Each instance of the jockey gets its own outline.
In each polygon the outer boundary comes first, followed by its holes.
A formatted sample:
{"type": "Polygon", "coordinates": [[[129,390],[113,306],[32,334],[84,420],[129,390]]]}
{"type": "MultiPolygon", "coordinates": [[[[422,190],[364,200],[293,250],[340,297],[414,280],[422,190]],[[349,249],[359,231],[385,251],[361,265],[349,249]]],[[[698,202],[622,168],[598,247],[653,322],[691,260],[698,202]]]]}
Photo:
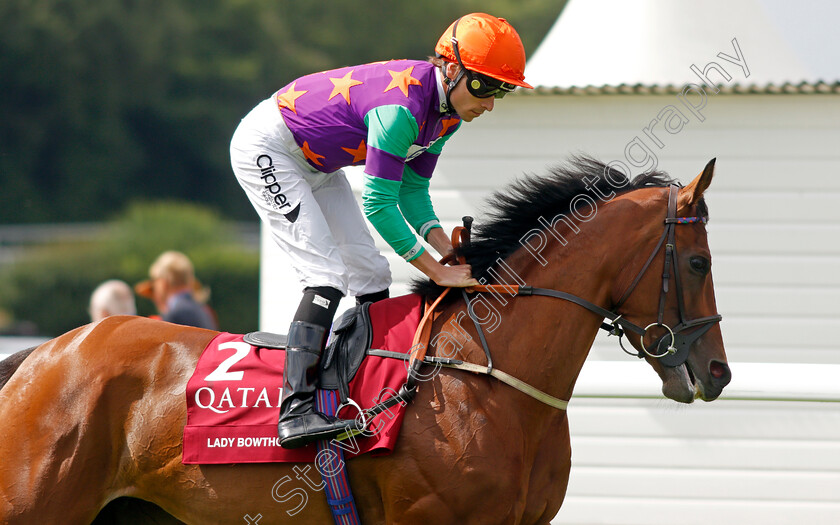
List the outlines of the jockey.
{"type": "Polygon", "coordinates": [[[363,214],[400,256],[442,286],[465,287],[477,284],[468,265],[444,266],[425,250],[408,225],[443,256],[453,249],[435,214],[429,195],[429,182],[444,144],[462,125],[493,109],[495,101],[519,86],[532,87],[524,82],[525,53],[517,32],[503,19],[477,12],[460,18],[443,33],[435,48],[437,56],[427,61],[395,60],[342,68],[308,75],[295,80],[258,105],[241,121],[231,141],[232,170],[276,243],[287,254],[303,286],[303,298],[291,324],[285,356],[285,376],[278,428],[282,447],[293,448],[341,433],[349,423],[314,411],[317,367],[340,298],[350,292],[359,304],[387,298],[391,279],[387,260],[378,252],[341,167],[364,164],[363,214]]]}

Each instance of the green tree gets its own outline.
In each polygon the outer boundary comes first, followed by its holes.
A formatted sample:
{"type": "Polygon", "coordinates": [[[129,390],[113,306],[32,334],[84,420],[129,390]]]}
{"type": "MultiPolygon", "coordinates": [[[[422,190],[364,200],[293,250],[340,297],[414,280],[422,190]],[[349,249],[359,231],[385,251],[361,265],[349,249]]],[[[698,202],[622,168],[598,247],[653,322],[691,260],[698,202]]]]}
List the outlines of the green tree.
{"type": "Polygon", "coordinates": [[[479,10],[505,17],[520,31],[527,51],[532,53],[559,13],[565,0],[471,0],[395,2],[386,0],[311,2],[256,0],[3,0],[0,7],[0,138],[0,223],[46,222],[103,220],[135,199],[175,198],[208,204],[227,217],[255,220],[254,213],[230,172],[228,148],[230,137],[240,118],[259,101],[300,75],[341,66],[392,58],[423,58],[430,54],[442,30],[459,15],[479,10]]]}

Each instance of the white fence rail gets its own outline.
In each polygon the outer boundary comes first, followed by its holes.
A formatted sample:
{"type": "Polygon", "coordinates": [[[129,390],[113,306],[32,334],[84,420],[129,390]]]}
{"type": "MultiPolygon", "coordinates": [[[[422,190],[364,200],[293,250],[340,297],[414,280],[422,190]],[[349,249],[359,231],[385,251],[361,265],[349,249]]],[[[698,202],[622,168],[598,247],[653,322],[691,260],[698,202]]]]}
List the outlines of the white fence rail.
{"type": "MultiPolygon", "coordinates": [[[[733,379],[724,391],[721,400],[747,400],[768,401],[772,400],[840,402],[840,365],[829,364],[751,363],[730,363],[733,379]]],[[[589,360],[584,366],[576,385],[574,397],[579,398],[662,398],[661,384],[652,368],[642,363],[634,361],[595,361],[589,360]]]]}

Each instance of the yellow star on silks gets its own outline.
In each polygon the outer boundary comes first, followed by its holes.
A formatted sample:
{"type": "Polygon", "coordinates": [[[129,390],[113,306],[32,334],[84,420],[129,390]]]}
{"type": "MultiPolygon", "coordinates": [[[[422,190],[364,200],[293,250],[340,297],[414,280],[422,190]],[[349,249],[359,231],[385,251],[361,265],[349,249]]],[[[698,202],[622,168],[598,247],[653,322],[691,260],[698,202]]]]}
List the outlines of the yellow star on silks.
{"type": "Polygon", "coordinates": [[[305,157],[315,164],[319,166],[324,165],[318,160],[326,157],[315,153],[309,148],[308,142],[304,141],[303,146],[300,148],[305,157]]]}
{"type": "Polygon", "coordinates": [[[457,124],[461,120],[458,118],[453,118],[444,119],[441,122],[443,126],[441,131],[438,137],[443,137],[447,132],[449,128],[457,124]]]}
{"type": "Polygon", "coordinates": [[[359,162],[366,159],[366,146],[364,140],[362,140],[359,145],[356,149],[342,147],[341,149],[353,155],[353,159],[352,163],[359,162]]]}
{"type": "Polygon", "coordinates": [[[296,99],[308,92],[306,90],[296,91],[295,88],[296,81],[289,88],[286,92],[276,94],[276,102],[280,108],[289,108],[292,112],[296,113],[295,104],[296,99]]]}
{"type": "Polygon", "coordinates": [[[328,78],[333,83],[334,87],[328,99],[329,101],[340,93],[344,98],[349,106],[350,103],[350,96],[349,91],[351,87],[362,84],[362,81],[353,80],[351,76],[353,72],[351,69],[344,77],[338,78],[328,78]]]}
{"type": "Polygon", "coordinates": [[[411,76],[414,65],[404,70],[399,72],[388,70],[388,71],[392,78],[390,82],[383,92],[383,93],[395,88],[399,88],[407,98],[408,96],[408,87],[411,85],[418,85],[422,86],[421,82],[417,79],[411,76]]]}

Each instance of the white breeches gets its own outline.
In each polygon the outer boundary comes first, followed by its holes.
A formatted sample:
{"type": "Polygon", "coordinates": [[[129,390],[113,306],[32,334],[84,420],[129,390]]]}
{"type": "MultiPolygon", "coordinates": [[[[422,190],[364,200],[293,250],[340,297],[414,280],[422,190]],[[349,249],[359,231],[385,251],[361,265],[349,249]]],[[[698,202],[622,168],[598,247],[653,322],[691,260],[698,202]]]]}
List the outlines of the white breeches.
{"type": "Polygon", "coordinates": [[[274,240],[289,257],[303,287],[328,286],[338,289],[345,295],[357,296],[383,290],[392,284],[388,262],[377,250],[343,170],[327,174],[316,170],[308,164],[284,122],[274,100],[270,98],[257,106],[240,123],[231,141],[231,164],[238,181],[274,240]]]}

